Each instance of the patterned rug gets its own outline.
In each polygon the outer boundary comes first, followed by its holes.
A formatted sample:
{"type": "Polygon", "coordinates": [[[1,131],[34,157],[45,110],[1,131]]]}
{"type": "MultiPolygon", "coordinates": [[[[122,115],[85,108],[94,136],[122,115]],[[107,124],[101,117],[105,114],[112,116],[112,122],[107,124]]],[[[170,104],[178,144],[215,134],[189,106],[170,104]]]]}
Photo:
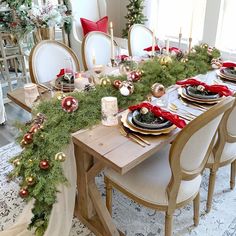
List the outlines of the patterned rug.
{"type": "MultiPolygon", "coordinates": [[[[193,214],[192,205],[176,210],[174,220],[174,235],[179,236],[187,235],[212,236],[236,236],[236,190],[232,191],[229,190],[229,166],[220,169],[217,176],[217,180],[216,189],[214,197],[213,208],[209,214],[205,214],[205,208],[208,183],[208,176],[209,172],[205,170],[203,181],[201,188],[200,223],[198,227],[193,227],[193,214]]],[[[130,200],[120,193],[115,191],[113,196],[113,218],[118,228],[122,230],[127,236],[154,236],[163,235],[164,225],[164,216],[163,212],[158,212],[144,207],[130,200]]],[[[12,157],[16,155],[21,151],[20,147],[13,143],[0,148],[0,230],[3,230],[13,224],[24,207],[24,203],[18,196],[18,186],[17,182],[7,182],[6,175],[12,168],[8,161],[12,157]]],[[[70,236],[93,236],[93,234],[82,224],[76,219],[74,219],[70,234],[70,236]]],[[[100,174],[96,179],[97,184],[104,198],[104,186],[102,174],[100,174]]]]}

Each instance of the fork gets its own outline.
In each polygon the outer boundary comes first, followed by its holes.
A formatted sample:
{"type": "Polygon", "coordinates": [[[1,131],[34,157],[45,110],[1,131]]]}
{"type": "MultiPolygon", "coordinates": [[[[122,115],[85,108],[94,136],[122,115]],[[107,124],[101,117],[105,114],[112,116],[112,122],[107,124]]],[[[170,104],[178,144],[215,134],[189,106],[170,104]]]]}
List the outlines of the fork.
{"type": "Polygon", "coordinates": [[[123,128],[124,127],[120,127],[120,130],[119,130],[122,135],[128,138],[129,138],[138,144],[143,147],[147,146],[146,145],[133,136],[127,133],[123,128]]]}

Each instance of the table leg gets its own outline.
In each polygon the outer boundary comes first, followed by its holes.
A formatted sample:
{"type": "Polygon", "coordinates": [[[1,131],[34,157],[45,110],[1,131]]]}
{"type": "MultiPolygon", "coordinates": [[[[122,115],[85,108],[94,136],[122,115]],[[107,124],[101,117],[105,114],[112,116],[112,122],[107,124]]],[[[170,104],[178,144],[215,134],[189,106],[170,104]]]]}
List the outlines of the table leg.
{"type": "Polygon", "coordinates": [[[79,220],[98,236],[116,236],[120,235],[104,203],[102,199],[99,191],[95,183],[95,179],[90,177],[95,176],[95,172],[100,173],[102,166],[102,164],[99,169],[99,165],[94,165],[93,157],[75,144],[75,155],[77,167],[77,180],[78,196],[76,206],[75,213],[79,220]]]}

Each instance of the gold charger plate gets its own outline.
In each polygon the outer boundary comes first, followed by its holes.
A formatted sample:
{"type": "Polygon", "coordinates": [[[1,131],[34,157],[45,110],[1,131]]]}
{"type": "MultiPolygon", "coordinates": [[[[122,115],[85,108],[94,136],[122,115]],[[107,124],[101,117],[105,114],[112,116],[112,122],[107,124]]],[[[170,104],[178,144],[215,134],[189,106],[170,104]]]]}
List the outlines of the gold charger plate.
{"type": "Polygon", "coordinates": [[[236,77],[231,77],[222,73],[220,70],[218,70],[216,71],[217,75],[226,80],[228,80],[236,82],[236,77]]]}
{"type": "Polygon", "coordinates": [[[178,90],[178,94],[183,98],[193,102],[205,104],[214,104],[220,101],[222,101],[220,100],[224,97],[220,97],[219,99],[199,99],[191,97],[183,93],[183,88],[179,88],[178,90]]]}
{"type": "Polygon", "coordinates": [[[126,112],[122,114],[122,116],[121,121],[124,126],[132,131],[142,134],[149,135],[156,135],[167,134],[171,132],[172,130],[176,129],[176,126],[174,124],[171,126],[167,128],[159,129],[156,130],[156,131],[140,128],[142,129],[138,129],[138,127],[130,125],[127,120],[127,117],[130,111],[128,109],[126,112]]]}

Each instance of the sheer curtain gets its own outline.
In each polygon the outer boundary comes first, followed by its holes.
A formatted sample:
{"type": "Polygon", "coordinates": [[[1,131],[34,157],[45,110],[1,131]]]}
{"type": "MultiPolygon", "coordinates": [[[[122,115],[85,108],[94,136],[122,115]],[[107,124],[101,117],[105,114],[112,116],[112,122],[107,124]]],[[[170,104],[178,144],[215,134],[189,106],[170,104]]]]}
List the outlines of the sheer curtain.
{"type": "Polygon", "coordinates": [[[192,30],[192,38],[195,40],[202,40],[206,4],[206,0],[146,0],[145,13],[149,20],[146,24],[151,29],[155,28],[156,34],[158,38],[167,38],[177,39],[181,30],[183,39],[184,38],[188,39],[192,30]]]}
{"type": "Polygon", "coordinates": [[[236,0],[224,0],[221,9],[221,15],[219,24],[218,28],[217,41],[216,46],[221,49],[232,53],[236,53],[236,33],[235,29],[234,24],[236,21],[236,0]]]}

